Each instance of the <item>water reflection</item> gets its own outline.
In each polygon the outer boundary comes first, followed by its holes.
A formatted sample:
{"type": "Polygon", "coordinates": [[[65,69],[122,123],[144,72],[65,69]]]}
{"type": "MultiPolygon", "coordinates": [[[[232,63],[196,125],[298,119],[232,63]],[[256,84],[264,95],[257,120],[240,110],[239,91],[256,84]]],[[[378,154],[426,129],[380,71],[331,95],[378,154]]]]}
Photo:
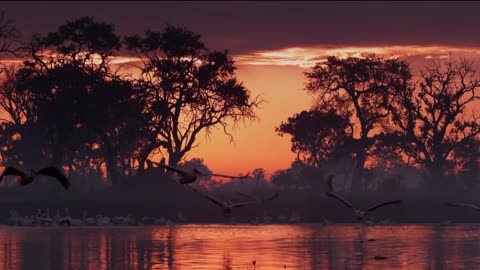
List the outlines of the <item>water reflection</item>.
{"type": "Polygon", "coordinates": [[[199,269],[253,269],[253,260],[258,270],[281,269],[364,269],[480,269],[480,224],[462,224],[445,226],[429,225],[362,226],[358,225],[334,225],[324,226],[309,224],[307,225],[229,226],[221,225],[194,225],[150,227],[113,227],[55,228],[32,228],[0,227],[0,270],[41,269],[83,269],[87,270],[157,269],[161,270],[174,269],[182,270],[199,269]],[[374,256],[385,256],[387,260],[375,260],[374,256]]]}

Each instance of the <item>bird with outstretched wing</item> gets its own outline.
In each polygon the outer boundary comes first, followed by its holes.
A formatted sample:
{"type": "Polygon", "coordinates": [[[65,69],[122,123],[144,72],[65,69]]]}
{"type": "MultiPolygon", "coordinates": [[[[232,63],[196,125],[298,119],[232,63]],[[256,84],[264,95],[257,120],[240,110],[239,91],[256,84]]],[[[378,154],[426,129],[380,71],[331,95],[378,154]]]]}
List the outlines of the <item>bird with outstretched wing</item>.
{"type": "Polygon", "coordinates": [[[480,206],[479,206],[472,204],[456,203],[449,203],[448,201],[447,206],[458,207],[465,207],[470,208],[475,210],[480,211],[480,206]]]}
{"type": "Polygon", "coordinates": [[[20,178],[19,184],[23,186],[31,184],[37,175],[42,175],[55,177],[65,189],[68,189],[71,185],[67,177],[57,168],[53,166],[46,167],[38,171],[32,170],[32,174],[28,175],[24,172],[20,170],[10,166],[5,169],[0,176],[0,182],[2,181],[3,177],[8,175],[19,176],[20,178]]]}
{"type": "Polygon", "coordinates": [[[384,206],[389,205],[400,204],[404,201],[400,200],[395,200],[383,202],[373,206],[369,208],[365,211],[363,211],[359,209],[354,208],[349,202],[339,196],[334,194],[330,192],[326,192],[326,195],[335,199],[341,202],[348,207],[353,210],[355,215],[357,219],[362,220],[364,220],[365,216],[369,213],[384,206]]]}

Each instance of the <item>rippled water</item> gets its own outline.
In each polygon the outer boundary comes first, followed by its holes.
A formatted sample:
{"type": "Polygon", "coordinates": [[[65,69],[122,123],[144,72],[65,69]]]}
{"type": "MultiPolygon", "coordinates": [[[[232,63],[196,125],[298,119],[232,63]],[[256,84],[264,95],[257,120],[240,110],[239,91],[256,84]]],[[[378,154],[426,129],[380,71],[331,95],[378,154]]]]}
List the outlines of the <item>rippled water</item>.
{"type": "Polygon", "coordinates": [[[153,227],[88,227],[54,228],[0,227],[0,269],[10,270],[29,269],[90,269],[95,270],[116,269],[177,269],[181,270],[200,269],[253,269],[252,261],[256,261],[256,269],[343,269],[443,269],[480,269],[480,224],[462,224],[442,226],[436,224],[377,226],[347,225],[333,225],[323,226],[315,224],[293,225],[202,225],[163,226],[153,227]],[[374,256],[385,256],[386,260],[375,260],[374,256]]]}

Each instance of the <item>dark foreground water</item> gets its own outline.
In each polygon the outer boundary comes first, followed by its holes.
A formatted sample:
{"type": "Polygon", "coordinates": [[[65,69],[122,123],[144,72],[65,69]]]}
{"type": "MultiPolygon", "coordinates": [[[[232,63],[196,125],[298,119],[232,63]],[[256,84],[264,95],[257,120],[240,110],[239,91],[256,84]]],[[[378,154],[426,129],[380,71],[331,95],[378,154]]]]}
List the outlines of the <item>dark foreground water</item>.
{"type": "Polygon", "coordinates": [[[480,269],[480,224],[459,224],[442,226],[434,224],[367,226],[350,224],[346,225],[329,225],[323,226],[316,224],[290,225],[205,225],[185,225],[149,227],[80,227],[62,228],[16,227],[0,226],[0,269],[16,270],[23,269],[31,270],[80,269],[98,270],[111,269],[176,269],[180,270],[201,269],[254,269],[252,261],[256,261],[256,270],[281,269],[372,269],[480,269]],[[388,257],[382,260],[375,260],[375,256],[388,257]]]}

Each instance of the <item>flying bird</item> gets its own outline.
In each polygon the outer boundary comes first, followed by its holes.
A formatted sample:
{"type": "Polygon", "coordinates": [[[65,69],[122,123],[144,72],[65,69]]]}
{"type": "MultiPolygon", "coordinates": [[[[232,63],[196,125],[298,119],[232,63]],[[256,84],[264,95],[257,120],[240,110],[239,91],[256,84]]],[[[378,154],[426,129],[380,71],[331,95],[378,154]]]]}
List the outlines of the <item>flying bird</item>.
{"type": "Polygon", "coordinates": [[[172,167],[161,163],[155,162],[151,162],[166,169],[172,171],[180,176],[179,180],[178,180],[180,184],[187,184],[192,183],[197,180],[198,176],[213,176],[231,178],[246,178],[250,176],[248,174],[244,176],[235,176],[219,174],[205,174],[201,172],[196,168],[194,168],[192,172],[187,172],[187,171],[172,167]]]}
{"type": "Polygon", "coordinates": [[[65,189],[67,190],[71,185],[69,181],[65,175],[57,168],[53,166],[49,166],[51,167],[46,167],[37,171],[31,170],[31,174],[28,175],[22,171],[17,169],[14,167],[7,167],[0,176],[0,182],[2,181],[4,176],[8,175],[19,176],[20,178],[19,184],[23,186],[27,185],[32,183],[35,177],[39,175],[51,176],[56,178],[65,189]]]}
{"type": "Polygon", "coordinates": [[[447,206],[460,207],[465,207],[474,209],[478,211],[480,211],[480,206],[479,206],[472,204],[455,203],[447,203],[447,206]]]}
{"type": "Polygon", "coordinates": [[[273,200],[279,197],[279,191],[277,191],[271,196],[266,198],[262,198],[260,199],[255,197],[251,195],[236,191],[238,192],[236,193],[242,196],[247,197],[261,204],[263,204],[267,201],[273,200]]]}
{"type": "Polygon", "coordinates": [[[232,213],[233,208],[236,208],[250,204],[255,203],[255,201],[250,201],[234,203],[230,201],[225,202],[218,199],[208,194],[204,193],[201,192],[192,187],[190,187],[192,190],[200,194],[215,204],[223,208],[224,215],[229,217],[232,213]]]}
{"type": "Polygon", "coordinates": [[[381,203],[371,207],[365,211],[360,210],[355,208],[348,202],[344,199],[332,193],[328,192],[326,192],[327,196],[334,198],[338,200],[354,211],[355,216],[357,220],[364,220],[364,219],[368,213],[373,211],[381,207],[392,204],[398,204],[402,203],[402,200],[398,200],[388,201],[381,203]]]}

